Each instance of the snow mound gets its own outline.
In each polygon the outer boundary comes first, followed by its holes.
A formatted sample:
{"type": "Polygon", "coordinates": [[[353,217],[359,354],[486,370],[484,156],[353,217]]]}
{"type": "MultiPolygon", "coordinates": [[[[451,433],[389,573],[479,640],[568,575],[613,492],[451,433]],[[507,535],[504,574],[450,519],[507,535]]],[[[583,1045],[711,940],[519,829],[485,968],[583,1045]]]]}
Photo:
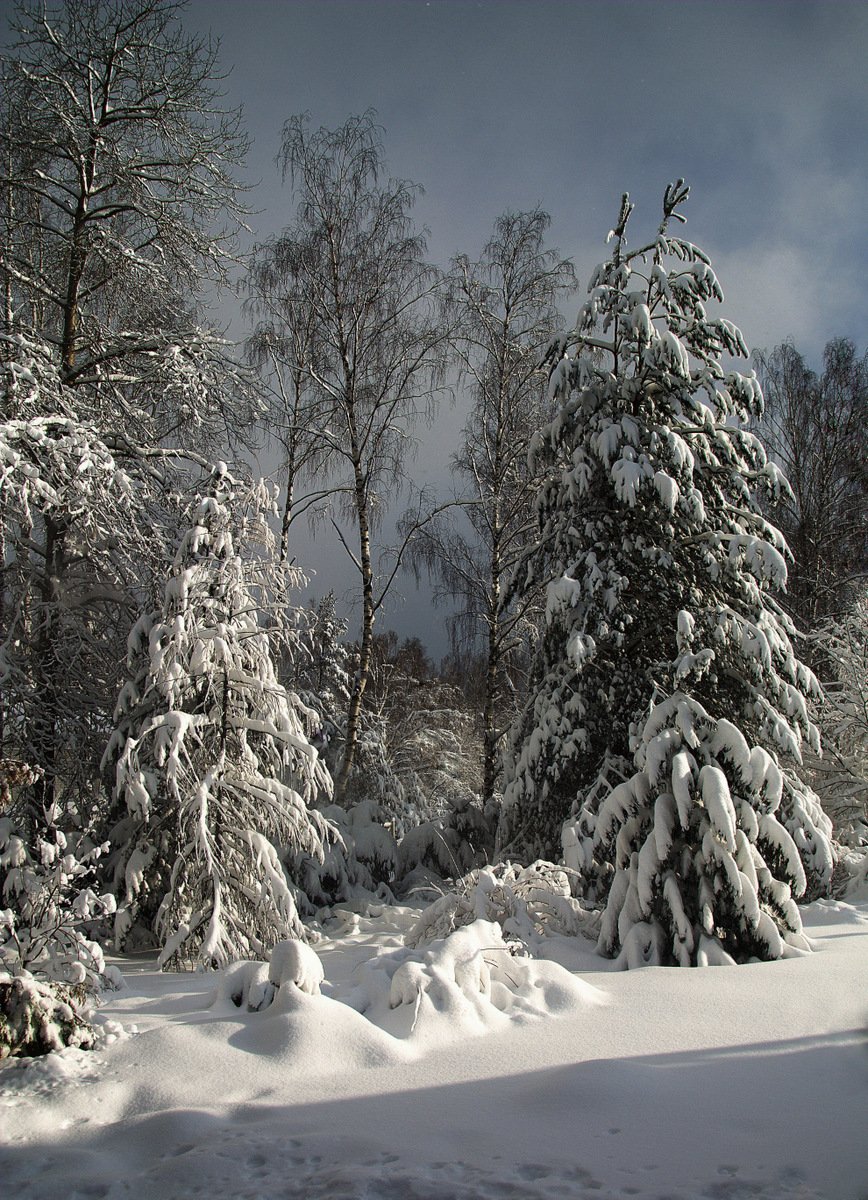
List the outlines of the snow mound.
{"type": "Polygon", "coordinates": [[[318,955],[306,944],[296,939],[287,939],[277,943],[272,950],[268,963],[254,960],[242,960],[233,964],[222,973],[216,989],[212,996],[211,1007],[229,1013],[234,1009],[242,1009],[248,1013],[259,1012],[271,1006],[279,990],[293,985],[300,991],[312,996],[320,994],[320,986],[324,979],[324,968],[318,955]]]}
{"type": "Polygon", "coordinates": [[[517,957],[511,954],[499,923],[478,918],[401,963],[390,977],[389,1009],[412,1009],[410,1035],[426,1024],[441,1037],[444,1018],[457,1037],[501,1024],[503,1018],[541,1017],[572,1011],[600,998],[600,992],[577,979],[557,963],[517,957]]]}
{"type": "Polygon", "coordinates": [[[359,963],[341,999],[376,1025],[420,1050],[505,1028],[511,1020],[520,1023],[548,1016],[556,1016],[602,1002],[602,993],[578,979],[558,963],[514,956],[499,923],[478,919],[423,947],[404,947],[359,963]]]}
{"type": "Polygon", "coordinates": [[[105,1060],[89,1049],[67,1046],[36,1057],[15,1057],[4,1060],[0,1081],[0,1111],[33,1104],[37,1100],[43,1100],[55,1092],[60,1094],[95,1083],[101,1079],[106,1069],[105,1060]]]}
{"type": "Polygon", "coordinates": [[[326,983],[321,958],[310,946],[291,940],[277,944],[269,962],[241,961],[224,971],[210,1002],[213,1015],[233,1022],[230,1041],[239,1048],[292,1060],[294,1070],[304,1061],[316,1074],[344,1071],[349,1062],[361,1067],[402,1062],[427,1045],[440,1045],[505,1027],[511,1019],[519,1022],[567,1013],[601,1001],[602,994],[557,963],[515,956],[498,922],[477,919],[422,948],[403,947],[374,954],[360,963],[344,986],[326,983]]]}
{"type": "Polygon", "coordinates": [[[320,986],[324,979],[324,969],[318,955],[306,943],[293,939],[280,941],[271,951],[269,967],[269,982],[276,987],[288,984],[294,984],[302,991],[312,995],[320,994],[320,986]]]}
{"type": "Polygon", "coordinates": [[[233,1048],[262,1056],[312,1076],[344,1074],[347,1070],[391,1065],[404,1061],[400,1046],[352,1008],[319,992],[325,973],[317,953],[302,942],[288,940],[275,945],[269,962],[241,961],[224,970],[208,1005],[213,1015],[227,1023],[227,1040],[233,1048]]]}

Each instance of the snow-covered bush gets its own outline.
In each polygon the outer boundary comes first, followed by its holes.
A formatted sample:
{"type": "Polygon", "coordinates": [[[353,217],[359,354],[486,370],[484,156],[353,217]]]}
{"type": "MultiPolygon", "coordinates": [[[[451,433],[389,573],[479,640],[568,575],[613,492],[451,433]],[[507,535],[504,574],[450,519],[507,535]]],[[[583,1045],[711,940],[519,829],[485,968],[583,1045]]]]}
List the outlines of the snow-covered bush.
{"type": "Polygon", "coordinates": [[[482,788],[475,717],[470,704],[454,684],[438,677],[418,637],[400,640],[393,630],[374,638],[373,667],[360,720],[357,759],[342,802],[348,807],[360,800],[375,799],[386,812],[390,829],[398,840],[422,822],[438,819],[476,799],[482,788]]]}
{"type": "Polygon", "coordinates": [[[398,847],[387,825],[388,815],[376,802],[362,800],[346,810],[335,804],[322,809],[322,817],[329,822],[331,833],[324,843],[322,857],[315,859],[308,856],[300,866],[300,881],[305,892],[316,905],[326,906],[360,896],[378,895],[390,898],[398,867],[398,847]]]}
{"type": "MultiPolygon", "coordinates": [[[[324,864],[307,863],[311,879],[309,895],[319,894],[323,904],[351,897],[354,888],[374,891],[381,883],[390,886],[421,864],[452,878],[487,860],[494,842],[491,814],[483,814],[477,798],[481,782],[472,711],[457,687],[436,676],[419,639],[400,640],[392,631],[374,637],[374,665],[359,720],[354,762],[342,796],[342,808],[324,809],[343,837],[326,848],[324,864]],[[400,855],[396,854],[395,840],[402,844],[400,855]]],[[[309,614],[292,674],[304,700],[319,715],[322,756],[333,771],[340,769],[352,652],[342,641],[347,625],[336,617],[334,597],[330,594],[309,614]]]]}
{"type": "Polygon", "coordinates": [[[80,1000],[71,989],[61,984],[38,980],[25,970],[15,975],[0,970],[0,1060],[12,1056],[35,1056],[49,1053],[69,1046],[88,1050],[96,1044],[94,1032],[83,1012],[80,1000]]]}
{"type": "Polygon", "coordinates": [[[821,730],[823,754],[806,753],[803,776],[810,786],[804,789],[808,797],[818,796],[825,812],[831,818],[838,857],[832,886],[835,894],[853,894],[863,887],[868,873],[868,603],[861,599],[833,618],[827,618],[807,635],[807,642],[822,682],[822,695],[813,699],[812,714],[821,730]]]}
{"type": "Polygon", "coordinates": [[[113,894],[99,895],[94,888],[96,865],[103,847],[78,852],[65,834],[50,821],[34,839],[32,851],[7,816],[0,817],[0,915],[0,965],[14,975],[24,971],[48,981],[68,984],[92,993],[116,982],[115,973],[106,967],[100,945],[87,934],[93,925],[111,916],[116,908],[113,894]]]}
{"type": "Polygon", "coordinates": [[[361,801],[353,806],[346,814],[345,823],[338,827],[345,830],[345,839],[350,847],[356,863],[360,864],[367,876],[362,885],[374,890],[380,885],[394,882],[397,867],[398,851],[396,842],[386,825],[388,814],[372,801],[361,801]]]}
{"type": "Polygon", "coordinates": [[[546,620],[529,701],[514,731],[500,835],[502,853],[552,856],[565,818],[572,861],[608,906],[600,946],[608,953],[672,963],[698,963],[720,951],[736,959],[779,956],[785,941],[799,941],[799,914],[791,896],[804,894],[809,871],[816,891],[828,886],[834,856],[822,812],[794,774],[805,745],[820,745],[807,705],[818,683],[792,651],[793,626],[773,594],[785,586],[787,549],[781,534],[763,516],[757,493],[778,494],[787,484],[745,422],[762,409],[757,378],[724,369],[722,357],[747,355],[740,331],[706,309],[723,296],[710,262],[698,247],[668,232],[688,192],[681,181],[666,189],[662,224],[649,243],[629,251],[626,236],[632,205],[623,197],[610,258],[596,269],[575,329],[552,344],[550,386],[563,408],[535,437],[531,450],[549,472],[538,499],[540,538],[521,566],[516,587],[547,585],[546,620]]]}
{"type": "Polygon", "coordinates": [[[389,1007],[395,1014],[392,1025],[404,1036],[425,1036],[428,1028],[442,1041],[444,1017],[463,1036],[474,1030],[495,1027],[507,1016],[544,1016],[596,1002],[599,994],[555,962],[534,959],[523,954],[497,921],[477,917],[411,951],[391,955],[371,964],[367,976],[360,981],[360,992],[367,991],[374,1021],[378,1019],[376,1000],[371,995],[384,975],[389,979],[389,1007]]]}
{"type": "Polygon", "coordinates": [[[403,784],[417,823],[426,819],[449,818],[451,813],[465,810],[481,795],[482,785],[475,714],[457,687],[429,673],[419,678],[401,670],[401,654],[413,643],[406,641],[399,652],[397,667],[389,682],[389,694],[384,706],[387,754],[394,771],[403,784]]]}
{"type": "Polygon", "coordinates": [[[182,538],[166,588],[162,609],[138,621],[129,639],[130,682],[123,688],[116,711],[117,727],[105,759],[115,769],[117,801],[127,809],[112,834],[114,875],[120,896],[115,935],[121,944],[135,921],[152,930],[161,945],[161,965],[194,961],[206,968],[263,951],[283,937],[305,937],[296,904],[299,883],[284,868],[308,857],[322,858],[328,824],[310,805],[330,790],[330,779],[310,739],[314,715],[277,682],[267,636],[258,619],[267,602],[269,533],[261,508],[264,496],[251,495],[252,516],[242,521],[238,486],[222,465],[214,471],[208,492],[193,506],[191,526],[182,538]],[[235,534],[240,547],[263,547],[264,561],[243,560],[235,548],[235,534]]]}
{"type": "MultiPolygon", "coordinates": [[[[360,718],[353,766],[340,802],[348,812],[361,803],[372,803],[398,835],[418,820],[418,812],[408,791],[390,759],[386,739],[386,718],[380,714],[363,709],[360,718]]],[[[337,737],[337,756],[343,756],[343,730],[337,737]]]]}
{"type": "Polygon", "coordinates": [[[407,822],[400,843],[400,877],[420,867],[436,872],[442,877],[456,878],[490,861],[493,851],[498,805],[494,800],[485,808],[481,799],[483,780],[475,719],[468,701],[454,684],[432,676],[409,687],[399,687],[389,708],[388,740],[391,760],[405,787],[417,817],[414,823],[407,822]]]}
{"type": "Polygon", "coordinates": [[[281,663],[287,677],[287,682],[306,704],[319,714],[324,733],[323,754],[332,772],[336,764],[332,743],[337,741],[349,701],[352,679],[352,657],[350,647],[345,643],[349,623],[338,615],[334,593],[330,592],[312,608],[299,611],[298,647],[291,660],[281,663]]]}
{"type": "MultiPolygon", "coordinates": [[[[101,988],[118,984],[118,971],[105,965],[100,945],[89,936],[93,926],[113,914],[115,897],[94,891],[96,863],[103,848],[81,849],[57,827],[52,809],[26,841],[9,816],[0,815],[0,1056],[44,1054],[67,1045],[88,1048],[94,1043],[89,1008],[101,988]]],[[[32,785],[42,773],[21,761],[0,760],[0,812],[11,807],[12,788],[32,785]]]]}
{"type": "MultiPolygon", "coordinates": [[[[274,948],[269,961],[239,961],[220,973],[211,1001],[211,1010],[254,1028],[274,1023],[266,1037],[271,1044],[290,1035],[295,1047],[312,1037],[316,1049],[311,1063],[321,1070],[323,1056],[334,1059],[338,1070],[343,1069],[347,1050],[370,1066],[371,1062],[406,1062],[397,1045],[406,1038],[441,1048],[445,1040],[457,1040],[506,1026],[507,1020],[545,1017],[600,1002],[600,994],[555,962],[515,954],[515,946],[508,943],[499,924],[482,919],[473,920],[424,945],[372,951],[343,983],[325,981],[322,962],[314,950],[299,941],[284,941],[274,948]]],[[[263,1034],[256,1034],[251,1044],[262,1045],[263,1034]]]]}
{"type": "Polygon", "coordinates": [[[419,868],[431,871],[443,878],[458,878],[488,862],[493,843],[496,814],[482,809],[481,803],[466,795],[457,798],[449,807],[442,817],[424,822],[408,830],[399,843],[399,878],[403,879],[419,868]]]}
{"type": "Polygon", "coordinates": [[[478,920],[496,922],[513,952],[526,953],[540,938],[554,934],[575,935],[581,933],[589,935],[595,929],[596,919],[589,906],[575,898],[574,891],[579,881],[576,873],[570,868],[539,860],[528,867],[507,863],[472,872],[456,883],[454,890],[446,893],[425,909],[405,940],[409,946],[419,946],[447,936],[456,929],[478,920]]]}
{"type": "Polygon", "coordinates": [[[295,939],[284,939],[272,948],[268,962],[244,960],[234,963],[223,971],[212,1001],[212,1006],[220,1006],[228,1000],[234,1007],[250,1012],[259,1012],[269,1008],[280,989],[292,986],[309,995],[318,995],[325,975],[320,957],[305,942],[295,939]]]}

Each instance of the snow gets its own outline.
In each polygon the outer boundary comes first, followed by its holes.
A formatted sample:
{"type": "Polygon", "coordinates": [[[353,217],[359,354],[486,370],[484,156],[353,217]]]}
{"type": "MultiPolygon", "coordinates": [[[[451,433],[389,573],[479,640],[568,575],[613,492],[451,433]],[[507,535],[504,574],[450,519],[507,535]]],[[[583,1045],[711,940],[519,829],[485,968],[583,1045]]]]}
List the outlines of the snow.
{"type": "Polygon", "coordinates": [[[312,995],[319,994],[324,975],[321,959],[308,945],[296,939],[287,939],[277,944],[270,953],[269,968],[269,982],[277,987],[287,984],[294,984],[302,991],[312,995]]]}
{"type": "Polygon", "coordinates": [[[788,1200],[858,1200],[868,1185],[863,1122],[868,1081],[863,1032],[868,961],[868,906],[824,901],[803,910],[814,954],[726,969],[647,968],[619,973],[580,937],[545,938],[546,959],[513,958],[498,947],[499,927],[481,920],[450,937],[413,950],[403,939],[419,918],[418,908],[376,906],[333,914],[314,949],[287,942],[271,966],[241,963],[229,972],[245,974],[247,999],[271,1003],[238,1006],[225,974],[160,974],[151,958],[120,959],[128,988],[109,997],[99,1017],[107,1033],[96,1051],[68,1049],[37,1060],[7,1062],[0,1069],[0,1179],[16,1200],[224,1197],[252,1200],[273,1196],[336,1200],[438,1200],[659,1197],[788,1200]],[[294,974],[312,982],[313,953],[325,971],[321,994],[294,986],[294,974]]]}

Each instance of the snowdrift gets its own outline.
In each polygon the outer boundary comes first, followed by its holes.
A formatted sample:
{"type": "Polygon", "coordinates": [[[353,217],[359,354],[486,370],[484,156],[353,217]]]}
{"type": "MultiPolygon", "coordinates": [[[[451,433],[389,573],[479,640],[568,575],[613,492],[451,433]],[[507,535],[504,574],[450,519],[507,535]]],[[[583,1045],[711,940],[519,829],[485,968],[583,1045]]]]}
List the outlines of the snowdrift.
{"type": "Polygon", "coordinates": [[[20,1200],[179,1200],[206,1195],[211,1200],[556,1200],[649,1200],[665,1195],[673,1200],[861,1200],[868,1186],[863,1131],[868,1082],[865,1037],[868,907],[823,901],[804,911],[815,953],[779,962],[687,971],[655,967],[621,973],[583,937],[549,936],[536,959],[508,954],[499,925],[480,918],[417,948],[405,940],[420,920],[419,909],[385,906],[335,914],[315,949],[287,942],[265,963],[241,963],[220,976],[158,973],[152,958],[124,962],[127,989],[111,996],[98,1020],[124,1025],[96,1051],[71,1050],[0,1067],[0,1180],[20,1200]]]}

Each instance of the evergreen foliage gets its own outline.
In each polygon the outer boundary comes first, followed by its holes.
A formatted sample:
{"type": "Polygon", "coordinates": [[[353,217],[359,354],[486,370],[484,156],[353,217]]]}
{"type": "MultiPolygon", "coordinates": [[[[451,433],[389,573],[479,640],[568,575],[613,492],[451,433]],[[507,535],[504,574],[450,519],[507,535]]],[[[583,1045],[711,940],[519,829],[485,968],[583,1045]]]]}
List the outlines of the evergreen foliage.
{"type": "Polygon", "coordinates": [[[41,981],[26,972],[12,976],[0,970],[0,1061],[11,1056],[32,1057],[60,1050],[67,1046],[83,1049],[93,1049],[96,1040],[93,1029],[88,1022],[72,989],[62,984],[41,981]]]}
{"type": "Polygon", "coordinates": [[[599,947],[625,960],[681,963],[780,956],[785,941],[799,943],[800,918],[792,897],[806,890],[806,869],[826,883],[833,867],[828,823],[789,765],[800,762],[802,741],[819,745],[805,702],[817,681],[792,652],[792,625],[774,594],[785,585],[787,549],[782,535],[763,517],[756,493],[777,496],[787,484],[745,423],[761,411],[762,395],[756,377],[725,369],[722,359],[747,355],[740,330],[706,310],[723,295],[708,259],[699,248],[669,231],[688,193],[681,180],[666,189],[659,233],[636,251],[627,248],[626,230],[633,206],[623,197],[610,258],[595,270],[575,329],[554,342],[549,352],[551,393],[562,401],[560,413],[536,435],[530,451],[549,473],[538,499],[539,541],[520,566],[517,589],[547,585],[546,619],[531,697],[515,729],[500,839],[504,851],[553,858],[565,819],[567,860],[608,903],[599,947]]]}
{"type": "MultiPolygon", "coordinates": [[[[115,878],[122,895],[115,932],[122,943],[133,922],[143,922],[159,938],[162,965],[193,959],[203,966],[219,965],[242,955],[261,954],[282,937],[304,937],[292,879],[301,877],[306,857],[322,858],[330,827],[309,805],[330,790],[330,780],[309,737],[311,712],[277,682],[266,633],[259,624],[265,581],[234,549],[232,505],[238,506],[237,485],[222,466],[215,469],[209,491],[194,507],[192,524],[180,543],[160,611],[138,621],[129,639],[130,678],[116,706],[117,729],[106,754],[116,773],[116,798],[127,810],[113,832],[115,878]]],[[[241,528],[239,546],[267,539],[268,531],[260,511],[241,528]]]]}

